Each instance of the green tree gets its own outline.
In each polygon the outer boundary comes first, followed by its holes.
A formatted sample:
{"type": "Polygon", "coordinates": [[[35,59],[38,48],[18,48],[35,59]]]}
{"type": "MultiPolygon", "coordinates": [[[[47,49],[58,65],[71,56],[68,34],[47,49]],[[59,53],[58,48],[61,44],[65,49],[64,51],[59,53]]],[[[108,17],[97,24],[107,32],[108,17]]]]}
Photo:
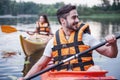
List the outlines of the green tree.
{"type": "Polygon", "coordinates": [[[11,1],[10,4],[10,14],[15,15],[19,14],[18,13],[18,5],[15,0],[13,1],[11,1]]]}
{"type": "Polygon", "coordinates": [[[82,6],[80,4],[77,8],[78,14],[81,15],[89,15],[93,13],[93,12],[92,8],[86,7],[88,6],[82,6]]]}
{"type": "Polygon", "coordinates": [[[0,0],[0,15],[9,14],[10,14],[10,0],[0,0]]]}
{"type": "Polygon", "coordinates": [[[109,10],[110,6],[110,1],[108,0],[102,0],[102,9],[106,11],[107,10],[109,10]]]}

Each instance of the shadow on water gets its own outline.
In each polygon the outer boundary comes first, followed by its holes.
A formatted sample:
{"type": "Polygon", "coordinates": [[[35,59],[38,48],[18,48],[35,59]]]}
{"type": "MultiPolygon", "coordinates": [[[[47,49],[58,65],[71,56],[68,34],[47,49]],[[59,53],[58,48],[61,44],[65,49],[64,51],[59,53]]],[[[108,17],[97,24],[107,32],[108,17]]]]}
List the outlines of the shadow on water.
{"type": "MultiPolygon", "coordinates": [[[[10,77],[10,76],[14,76],[19,77],[24,76],[30,69],[40,57],[43,52],[44,49],[42,49],[40,53],[39,52],[39,56],[37,53],[32,55],[28,58],[27,56],[25,60],[25,56],[24,58],[23,53],[22,55],[14,56],[15,57],[10,59],[8,58],[0,58],[0,80],[13,80],[10,77]],[[26,63],[23,61],[28,60],[29,60],[30,63],[26,63]],[[16,64],[12,64],[17,60],[18,62],[16,64]],[[20,62],[22,61],[23,63],[20,62]],[[21,64],[18,64],[19,63],[21,64]]],[[[90,25],[93,36],[94,36],[99,39],[101,40],[104,39],[105,36],[109,34],[118,34],[116,33],[120,34],[120,21],[118,20],[102,20],[104,19],[100,20],[82,19],[82,22],[88,23],[90,25]]],[[[118,79],[120,79],[120,75],[118,74],[120,74],[119,70],[120,64],[119,65],[120,61],[120,40],[118,40],[118,46],[119,52],[117,58],[113,58],[115,59],[108,58],[98,54],[94,54],[95,59],[93,60],[95,60],[95,64],[99,65],[104,69],[109,71],[108,75],[114,76],[118,79]]],[[[36,19],[37,20],[36,18],[32,18],[26,19],[27,18],[24,18],[20,19],[2,19],[2,21],[0,21],[0,25],[6,24],[11,25],[15,25],[15,26],[19,23],[26,24],[35,23],[36,19]]],[[[56,24],[51,24],[52,27],[51,26],[52,30],[57,30],[56,25],[59,25],[55,23],[57,22],[54,23],[56,24]],[[52,25],[54,25],[56,26],[52,26],[52,25]]],[[[11,46],[12,49],[14,49],[14,47],[18,44],[16,43],[15,43],[16,45],[11,46]]],[[[4,45],[5,44],[1,43],[4,48],[4,45]]],[[[18,41],[16,40],[12,39],[15,41],[18,41]]],[[[2,38],[1,36],[0,41],[2,38]]],[[[5,39],[7,41],[8,41],[8,37],[7,40],[5,39]]],[[[12,43],[14,44],[14,42],[12,43]]],[[[19,46],[21,46],[20,44],[19,46]]],[[[97,53],[96,51],[95,53],[97,53]]],[[[39,80],[38,78],[37,80],[39,80]]],[[[2,50],[2,47],[1,48],[2,50]]]]}
{"type": "Polygon", "coordinates": [[[41,48],[43,49],[39,49],[41,50],[36,52],[36,53],[26,57],[26,61],[28,61],[28,63],[24,65],[23,73],[25,77],[26,74],[32,67],[38,60],[38,58],[39,60],[42,55],[44,50],[44,48],[41,48]]]}

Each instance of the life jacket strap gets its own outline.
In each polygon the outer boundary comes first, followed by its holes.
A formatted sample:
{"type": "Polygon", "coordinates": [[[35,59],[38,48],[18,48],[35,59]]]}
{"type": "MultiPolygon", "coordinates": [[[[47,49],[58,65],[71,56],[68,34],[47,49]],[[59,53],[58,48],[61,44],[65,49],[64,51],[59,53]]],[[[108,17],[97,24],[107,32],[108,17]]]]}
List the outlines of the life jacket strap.
{"type": "Polygon", "coordinates": [[[76,63],[72,64],[64,64],[54,69],[57,69],[59,71],[62,69],[67,69],[67,70],[71,69],[72,71],[73,68],[80,67],[80,70],[83,71],[84,71],[84,66],[92,64],[93,66],[94,64],[93,60],[85,62],[81,62],[74,64],[76,63]],[[59,67],[60,67],[60,68],[59,69],[59,67]]]}

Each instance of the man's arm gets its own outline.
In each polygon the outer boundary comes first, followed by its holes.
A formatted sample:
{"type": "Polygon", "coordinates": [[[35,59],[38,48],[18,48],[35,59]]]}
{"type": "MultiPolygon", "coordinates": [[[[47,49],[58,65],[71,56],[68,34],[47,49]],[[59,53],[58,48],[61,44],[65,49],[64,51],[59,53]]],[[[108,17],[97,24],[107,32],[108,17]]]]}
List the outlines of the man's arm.
{"type": "Polygon", "coordinates": [[[105,45],[95,50],[97,51],[101,54],[111,58],[115,58],[116,57],[118,53],[117,42],[115,35],[109,35],[105,37],[105,38],[107,42],[105,45]]]}

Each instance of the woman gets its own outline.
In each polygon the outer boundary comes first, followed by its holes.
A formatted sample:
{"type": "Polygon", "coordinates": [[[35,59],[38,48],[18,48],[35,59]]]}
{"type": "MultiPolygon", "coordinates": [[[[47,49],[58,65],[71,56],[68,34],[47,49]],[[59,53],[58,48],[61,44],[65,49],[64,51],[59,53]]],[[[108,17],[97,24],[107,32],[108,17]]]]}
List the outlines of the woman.
{"type": "MultiPolygon", "coordinates": [[[[51,29],[50,26],[48,19],[46,15],[41,15],[36,23],[37,26],[35,31],[33,32],[36,33],[44,35],[52,35],[51,29]]],[[[28,34],[30,34],[29,31],[28,34]]]]}
{"type": "Polygon", "coordinates": [[[40,19],[36,22],[37,25],[36,32],[40,34],[44,34],[47,35],[52,34],[51,31],[49,22],[46,15],[42,15],[38,18],[40,19]]]}

